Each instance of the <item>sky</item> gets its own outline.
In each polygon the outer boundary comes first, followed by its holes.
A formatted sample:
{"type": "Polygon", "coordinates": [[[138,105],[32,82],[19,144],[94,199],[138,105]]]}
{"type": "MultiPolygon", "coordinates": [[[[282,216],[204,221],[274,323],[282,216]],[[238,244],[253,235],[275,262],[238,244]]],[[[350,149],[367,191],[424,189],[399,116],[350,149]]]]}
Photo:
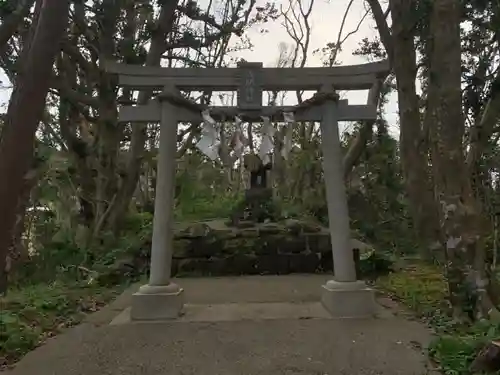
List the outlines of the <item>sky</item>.
{"type": "MultiPolygon", "coordinates": [[[[321,56],[311,53],[316,49],[324,47],[327,43],[336,41],[344,13],[350,0],[314,0],[314,6],[310,18],[310,23],[312,27],[310,52],[308,58],[307,66],[322,66],[321,56]]],[[[266,24],[267,33],[260,33],[260,26],[249,30],[248,35],[254,46],[252,50],[238,52],[238,57],[242,57],[248,61],[263,62],[264,66],[270,67],[275,66],[279,53],[279,43],[292,43],[291,38],[287,35],[286,30],[279,20],[278,21],[266,24]]],[[[358,31],[347,39],[343,45],[343,49],[338,59],[341,64],[358,64],[367,62],[364,58],[352,55],[353,51],[357,49],[361,40],[366,37],[371,38],[378,34],[371,16],[367,16],[358,31]]],[[[344,35],[354,30],[366,11],[365,0],[354,0],[344,26],[344,35]]],[[[398,130],[397,125],[398,119],[396,94],[392,94],[386,107],[385,116],[390,126],[391,133],[397,136],[398,130]]],[[[347,94],[345,98],[352,104],[366,104],[368,91],[355,91],[347,94]]],[[[7,103],[9,99],[11,90],[4,88],[0,88],[0,112],[5,112],[7,103]]],[[[5,85],[9,86],[8,81],[4,74],[0,71],[0,81],[5,85]]],[[[277,8],[281,5],[285,8],[288,4],[288,0],[277,0],[277,8]]],[[[306,6],[312,0],[303,0],[306,6]]],[[[257,4],[262,4],[264,0],[258,0],[257,4]]]]}
{"type": "MultiPolygon", "coordinates": [[[[307,66],[322,66],[321,55],[313,54],[312,51],[323,48],[328,42],[336,42],[345,11],[350,0],[314,0],[314,6],[309,20],[312,26],[310,51],[307,66]]],[[[263,62],[265,66],[275,66],[279,53],[279,43],[293,43],[287,33],[285,27],[279,22],[266,24],[267,33],[261,34],[258,29],[252,29],[248,34],[254,46],[252,51],[239,52],[238,55],[249,61],[258,61],[263,62]]],[[[366,59],[352,54],[358,47],[363,38],[373,38],[377,36],[378,32],[375,27],[375,23],[369,14],[364,20],[358,31],[347,39],[337,61],[346,65],[367,63],[366,59]]],[[[345,23],[343,35],[347,34],[355,29],[367,10],[364,0],[354,0],[345,23]]],[[[389,124],[391,133],[396,136],[399,132],[398,125],[397,95],[392,94],[386,107],[385,117],[389,124]]],[[[366,104],[368,91],[354,91],[347,94],[345,98],[349,100],[349,104],[366,104]]],[[[286,7],[289,0],[281,0],[276,3],[286,7]]],[[[305,5],[310,4],[310,0],[303,0],[305,5]]]]}

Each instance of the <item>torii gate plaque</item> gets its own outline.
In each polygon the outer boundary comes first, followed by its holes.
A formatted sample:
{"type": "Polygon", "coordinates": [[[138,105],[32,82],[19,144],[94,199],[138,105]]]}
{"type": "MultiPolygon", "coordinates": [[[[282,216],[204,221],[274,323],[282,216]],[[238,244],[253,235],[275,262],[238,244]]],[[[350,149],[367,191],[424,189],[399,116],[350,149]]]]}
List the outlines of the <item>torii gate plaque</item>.
{"type": "Polygon", "coordinates": [[[210,113],[214,119],[242,114],[249,121],[260,121],[260,116],[268,116],[275,120],[282,120],[283,112],[294,112],[296,121],[312,121],[321,123],[322,150],[334,268],[334,279],[327,282],[322,288],[322,304],[331,314],[338,317],[362,317],[371,315],[375,312],[374,293],[363,282],[357,281],[350,239],[349,217],[343,176],[338,121],[375,120],[377,115],[377,108],[373,105],[349,105],[346,100],[339,100],[335,90],[369,90],[388,75],[389,69],[388,61],[367,64],[326,68],[263,68],[261,63],[242,62],[235,68],[167,68],[138,66],[110,63],[105,64],[105,70],[119,75],[119,86],[134,90],[164,90],[157,98],[142,106],[125,106],[120,108],[119,117],[120,122],[157,122],[161,124],[151,259],[151,270],[148,284],[141,287],[132,299],[131,318],[135,320],[154,320],[178,317],[184,305],[183,289],[171,281],[171,262],[173,250],[173,202],[178,122],[201,121],[201,106],[180,97],[177,90],[196,91],[238,91],[238,107],[210,107],[210,113]],[[310,90],[321,91],[318,95],[296,107],[262,107],[262,90],[279,91],[310,90]]]}
{"type": "Polygon", "coordinates": [[[238,108],[244,111],[247,110],[260,110],[262,107],[263,91],[261,87],[261,75],[260,73],[263,66],[263,63],[245,62],[238,63],[239,73],[239,85],[237,95],[238,108]]]}

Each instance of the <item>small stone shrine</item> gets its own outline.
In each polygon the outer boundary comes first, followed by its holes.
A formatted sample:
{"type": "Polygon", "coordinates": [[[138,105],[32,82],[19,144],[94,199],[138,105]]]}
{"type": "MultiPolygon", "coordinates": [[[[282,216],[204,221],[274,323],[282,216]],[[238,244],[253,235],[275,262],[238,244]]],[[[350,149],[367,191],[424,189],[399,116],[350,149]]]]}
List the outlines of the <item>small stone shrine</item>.
{"type": "Polygon", "coordinates": [[[250,186],[245,192],[244,198],[234,211],[231,218],[231,225],[238,227],[248,222],[261,223],[267,221],[272,221],[277,219],[274,207],[273,200],[272,188],[268,186],[267,173],[272,169],[272,160],[265,165],[258,155],[252,154],[248,154],[243,157],[244,167],[250,174],[250,186]]]}

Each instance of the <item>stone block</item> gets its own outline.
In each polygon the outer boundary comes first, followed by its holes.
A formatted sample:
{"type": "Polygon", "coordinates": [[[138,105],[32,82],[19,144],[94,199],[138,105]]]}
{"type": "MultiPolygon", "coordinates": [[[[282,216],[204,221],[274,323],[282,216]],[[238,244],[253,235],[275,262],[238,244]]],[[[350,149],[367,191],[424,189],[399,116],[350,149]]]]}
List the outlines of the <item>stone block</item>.
{"type": "Polygon", "coordinates": [[[274,255],[278,253],[280,245],[283,241],[283,237],[278,235],[267,235],[261,237],[257,242],[256,240],[256,245],[254,249],[255,254],[260,255],[274,255]]]}
{"type": "Polygon", "coordinates": [[[178,274],[179,270],[179,264],[181,261],[182,260],[178,259],[173,258],[172,261],[171,272],[171,276],[174,277],[178,274]]]}
{"type": "Polygon", "coordinates": [[[281,242],[279,244],[279,252],[282,254],[300,254],[305,252],[307,248],[306,245],[306,241],[304,236],[290,236],[286,237],[283,237],[281,242]]]}
{"type": "Polygon", "coordinates": [[[376,310],[375,293],[373,289],[367,287],[365,283],[361,281],[347,282],[339,282],[331,280],[322,286],[321,297],[322,306],[334,317],[339,318],[365,318],[374,317],[376,310]]]}
{"type": "Polygon", "coordinates": [[[187,239],[178,239],[173,242],[174,247],[173,256],[174,259],[179,259],[188,258],[192,256],[191,246],[192,242],[191,240],[187,239]]]}
{"type": "Polygon", "coordinates": [[[199,268],[198,263],[198,259],[188,258],[186,259],[182,259],[177,262],[177,273],[181,274],[186,273],[192,273],[198,270],[199,268]]]}
{"type": "Polygon", "coordinates": [[[333,255],[331,251],[330,252],[326,252],[320,253],[320,267],[323,272],[333,272],[333,255]]]}
{"type": "Polygon", "coordinates": [[[315,273],[318,269],[320,265],[318,254],[310,253],[312,254],[293,254],[289,255],[289,271],[292,273],[315,273]]]}
{"type": "Polygon", "coordinates": [[[192,257],[208,257],[216,255],[220,248],[222,244],[216,238],[212,237],[207,237],[205,238],[194,238],[191,243],[190,250],[192,257]]]}
{"type": "Polygon", "coordinates": [[[227,260],[222,257],[213,257],[204,261],[203,259],[201,270],[201,274],[205,276],[221,276],[228,275],[227,264],[227,260]]]}
{"type": "Polygon", "coordinates": [[[241,254],[232,256],[225,259],[225,274],[234,275],[250,275],[258,273],[257,266],[257,257],[250,255],[241,254]]]}
{"type": "Polygon", "coordinates": [[[276,254],[278,255],[262,255],[257,258],[256,268],[259,274],[278,274],[276,275],[285,274],[289,274],[289,257],[286,255],[276,254]]]}
{"type": "Polygon", "coordinates": [[[258,224],[258,228],[261,235],[270,235],[283,233],[283,227],[280,225],[276,223],[261,223],[263,224],[258,224]]]}
{"type": "Polygon", "coordinates": [[[313,252],[320,253],[327,252],[331,252],[331,242],[330,237],[328,233],[309,233],[304,235],[306,247],[308,248],[313,252]]]}
{"type": "Polygon", "coordinates": [[[140,288],[139,291],[132,296],[131,315],[131,320],[136,321],[158,321],[178,318],[182,314],[184,303],[184,290],[174,283],[164,286],[155,286],[145,285],[140,288]]]}

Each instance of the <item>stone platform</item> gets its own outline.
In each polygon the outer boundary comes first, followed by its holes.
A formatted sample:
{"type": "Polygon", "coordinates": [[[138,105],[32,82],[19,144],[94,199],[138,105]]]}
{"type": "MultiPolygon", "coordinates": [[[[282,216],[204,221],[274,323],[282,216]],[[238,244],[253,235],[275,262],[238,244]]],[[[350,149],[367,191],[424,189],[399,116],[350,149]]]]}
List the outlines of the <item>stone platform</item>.
{"type": "MultiPolygon", "coordinates": [[[[291,219],[276,223],[243,223],[237,228],[228,226],[224,220],[216,220],[187,224],[178,224],[175,233],[175,246],[173,258],[173,274],[225,276],[236,275],[281,275],[295,273],[312,273],[333,272],[333,263],[329,230],[316,223],[291,219]]],[[[352,240],[352,247],[363,252],[369,251],[370,247],[359,240],[352,240]]]]}
{"type": "MultiPolygon", "coordinates": [[[[333,273],[333,261],[329,231],[314,221],[290,219],[275,223],[242,223],[240,227],[227,226],[227,220],[215,219],[191,223],[176,223],[174,231],[174,250],[172,262],[172,276],[221,276],[306,274],[333,273]]],[[[123,259],[119,259],[114,266],[106,268],[99,281],[104,284],[123,279],[124,275],[134,276],[146,274],[148,270],[151,244],[148,239],[142,246],[142,250],[135,254],[129,254],[123,259]]],[[[370,272],[388,269],[391,263],[375,252],[371,246],[353,237],[351,244],[360,279],[369,276],[370,272]]]]}

